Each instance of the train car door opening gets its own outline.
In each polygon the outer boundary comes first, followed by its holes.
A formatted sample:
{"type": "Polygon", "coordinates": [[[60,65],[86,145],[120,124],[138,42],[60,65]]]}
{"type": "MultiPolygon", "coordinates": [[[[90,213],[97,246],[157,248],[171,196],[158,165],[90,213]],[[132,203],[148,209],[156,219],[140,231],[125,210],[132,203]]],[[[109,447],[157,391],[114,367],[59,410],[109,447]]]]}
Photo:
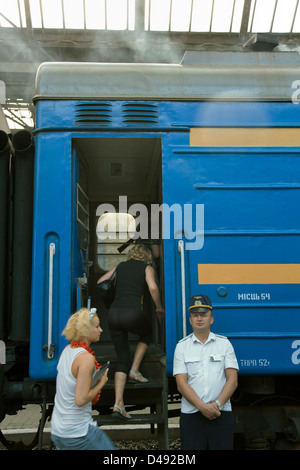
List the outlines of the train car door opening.
{"type": "MultiPolygon", "coordinates": [[[[162,166],[161,161],[162,153],[161,137],[110,137],[98,138],[82,137],[72,139],[73,171],[73,240],[73,264],[72,268],[73,286],[73,310],[88,303],[90,297],[91,306],[97,308],[101,315],[101,325],[103,330],[101,342],[110,341],[107,317],[109,305],[105,304],[97,288],[97,281],[101,275],[127,258],[127,253],[131,246],[130,239],[135,235],[140,237],[136,241],[140,241],[152,248],[154,262],[161,293],[163,298],[163,280],[162,245],[160,239],[151,240],[145,227],[140,227],[141,211],[144,211],[143,220],[146,212],[150,214],[152,204],[162,204],[162,166]],[[109,223],[98,225],[101,215],[109,220],[111,213],[116,219],[115,232],[102,236],[99,227],[109,227],[109,223]],[[159,247],[159,256],[156,257],[155,247],[159,247]]],[[[157,327],[154,303],[150,309],[155,342],[161,342],[161,333],[157,327]]]]}

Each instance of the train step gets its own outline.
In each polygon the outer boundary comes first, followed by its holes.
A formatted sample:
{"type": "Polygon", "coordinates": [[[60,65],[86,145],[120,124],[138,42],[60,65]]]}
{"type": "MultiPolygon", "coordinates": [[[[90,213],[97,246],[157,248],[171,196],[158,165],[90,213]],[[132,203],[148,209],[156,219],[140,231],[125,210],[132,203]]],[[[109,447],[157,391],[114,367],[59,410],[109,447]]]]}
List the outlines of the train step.
{"type": "MultiPolygon", "coordinates": [[[[163,380],[155,379],[151,379],[146,383],[133,383],[127,382],[124,391],[124,399],[127,406],[144,406],[142,409],[148,405],[156,405],[164,402],[165,396],[165,384],[163,380]]],[[[100,408],[106,406],[110,407],[114,404],[115,396],[114,380],[110,379],[103,388],[101,394],[101,398],[99,402],[100,408]]]]}
{"type": "MultiPolygon", "coordinates": [[[[164,387],[164,382],[160,380],[150,379],[149,382],[145,383],[131,382],[127,381],[126,384],[126,390],[144,389],[148,390],[149,389],[160,389],[164,387]]],[[[105,386],[105,389],[114,389],[114,381],[109,379],[105,386]]]]}
{"type": "Polygon", "coordinates": [[[102,415],[97,417],[96,420],[99,426],[104,425],[131,425],[152,424],[163,424],[164,420],[162,416],[157,414],[131,414],[132,418],[130,419],[126,419],[111,414],[109,415],[102,415]]]}

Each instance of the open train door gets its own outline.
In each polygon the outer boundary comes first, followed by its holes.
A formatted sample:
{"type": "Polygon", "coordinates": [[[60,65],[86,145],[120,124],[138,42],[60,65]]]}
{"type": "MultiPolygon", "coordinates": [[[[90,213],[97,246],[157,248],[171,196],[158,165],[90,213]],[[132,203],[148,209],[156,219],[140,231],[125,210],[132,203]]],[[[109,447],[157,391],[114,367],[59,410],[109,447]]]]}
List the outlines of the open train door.
{"type": "MultiPolygon", "coordinates": [[[[114,131],[109,134],[98,132],[77,136],[72,139],[73,167],[73,200],[77,202],[73,210],[73,263],[72,267],[73,285],[73,303],[75,311],[77,305],[89,306],[97,309],[102,330],[101,340],[93,345],[93,349],[100,364],[110,360],[109,381],[103,390],[99,404],[99,424],[125,424],[123,419],[119,423],[115,416],[111,416],[108,411],[114,402],[114,387],[113,380],[117,362],[115,349],[111,339],[108,319],[110,304],[108,300],[103,298],[97,286],[98,279],[112,268],[127,260],[128,252],[134,243],[142,243],[151,249],[157,282],[163,301],[164,295],[163,247],[160,230],[151,233],[151,219],[152,207],[160,207],[162,203],[162,145],[163,135],[154,133],[114,131]]],[[[150,413],[135,414],[129,423],[157,425],[159,446],[164,449],[168,447],[168,421],[167,398],[168,393],[164,344],[165,340],[164,322],[158,320],[149,292],[145,289],[143,300],[143,309],[152,325],[152,341],[141,365],[141,373],[150,380],[147,384],[127,383],[125,391],[125,401],[128,411],[150,409],[150,413]]],[[[137,335],[129,334],[128,339],[132,355],[138,339],[137,335]]]]}

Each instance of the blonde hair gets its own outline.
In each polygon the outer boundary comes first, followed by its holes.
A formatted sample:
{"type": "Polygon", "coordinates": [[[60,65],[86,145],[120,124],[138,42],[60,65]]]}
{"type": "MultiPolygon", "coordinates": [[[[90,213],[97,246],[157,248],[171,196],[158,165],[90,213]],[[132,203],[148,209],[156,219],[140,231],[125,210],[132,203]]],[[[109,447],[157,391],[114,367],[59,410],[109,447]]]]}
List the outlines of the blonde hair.
{"type": "Polygon", "coordinates": [[[137,259],[146,263],[147,264],[151,264],[152,262],[152,254],[150,250],[144,245],[140,244],[136,244],[129,250],[128,255],[128,260],[131,259],[137,259]]]}
{"type": "Polygon", "coordinates": [[[97,314],[92,312],[86,308],[82,308],[73,314],[69,319],[62,333],[66,338],[67,340],[72,341],[77,341],[88,336],[90,332],[92,325],[92,320],[97,314]]]}

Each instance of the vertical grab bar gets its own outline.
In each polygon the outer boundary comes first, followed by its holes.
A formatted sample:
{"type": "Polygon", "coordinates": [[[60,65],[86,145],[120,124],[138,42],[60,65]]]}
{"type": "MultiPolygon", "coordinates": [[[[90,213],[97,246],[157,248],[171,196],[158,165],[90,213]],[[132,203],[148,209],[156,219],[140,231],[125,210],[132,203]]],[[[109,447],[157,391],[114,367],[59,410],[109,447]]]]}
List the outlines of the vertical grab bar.
{"type": "Polygon", "coordinates": [[[56,249],[56,247],[54,243],[50,243],[49,248],[49,288],[48,311],[48,337],[47,354],[47,358],[49,359],[53,359],[54,355],[54,345],[52,342],[52,329],[53,307],[53,259],[55,255],[56,249]]]}
{"type": "Polygon", "coordinates": [[[181,281],[182,301],[182,312],[183,332],[183,337],[185,337],[187,333],[186,324],[186,295],[185,274],[185,261],[184,244],[183,240],[179,240],[178,245],[178,250],[180,254],[181,258],[181,281]]]}

